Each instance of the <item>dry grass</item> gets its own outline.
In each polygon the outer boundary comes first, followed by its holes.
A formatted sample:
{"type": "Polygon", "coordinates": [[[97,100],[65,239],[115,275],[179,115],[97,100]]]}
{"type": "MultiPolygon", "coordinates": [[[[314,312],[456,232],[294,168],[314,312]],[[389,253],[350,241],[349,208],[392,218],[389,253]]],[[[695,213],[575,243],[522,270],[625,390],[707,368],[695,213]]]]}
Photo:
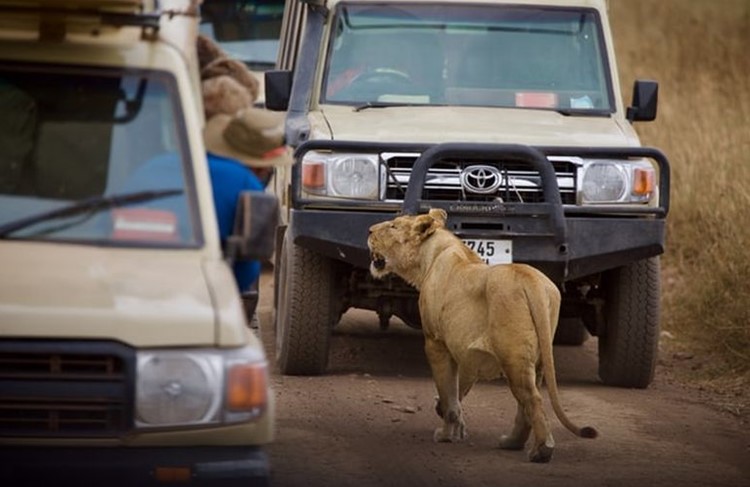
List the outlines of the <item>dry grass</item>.
{"type": "Polygon", "coordinates": [[[671,210],[668,219],[667,251],[662,260],[664,270],[663,327],[673,335],[681,349],[704,357],[698,368],[702,379],[733,378],[747,385],[750,380],[750,0],[610,0],[610,11],[625,103],[629,102],[632,83],[635,78],[659,80],[660,86],[659,115],[656,122],[636,125],[644,144],[661,148],[670,159],[672,170],[671,210]]]}

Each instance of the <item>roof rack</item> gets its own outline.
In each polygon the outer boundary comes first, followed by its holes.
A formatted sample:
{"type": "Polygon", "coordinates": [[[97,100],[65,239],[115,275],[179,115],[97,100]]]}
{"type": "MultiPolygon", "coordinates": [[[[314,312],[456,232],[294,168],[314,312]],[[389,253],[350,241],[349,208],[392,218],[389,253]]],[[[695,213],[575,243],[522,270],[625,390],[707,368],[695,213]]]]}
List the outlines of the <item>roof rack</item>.
{"type": "MultiPolygon", "coordinates": [[[[142,36],[154,35],[159,31],[161,17],[166,16],[184,15],[195,16],[199,15],[196,0],[191,0],[186,10],[158,10],[154,0],[34,0],[30,1],[10,0],[0,0],[0,17],[13,16],[27,19],[32,18],[38,19],[38,30],[41,38],[62,40],[65,36],[69,24],[77,22],[117,28],[130,26],[143,29],[142,36]]],[[[93,29],[92,34],[99,33],[93,29]]]]}

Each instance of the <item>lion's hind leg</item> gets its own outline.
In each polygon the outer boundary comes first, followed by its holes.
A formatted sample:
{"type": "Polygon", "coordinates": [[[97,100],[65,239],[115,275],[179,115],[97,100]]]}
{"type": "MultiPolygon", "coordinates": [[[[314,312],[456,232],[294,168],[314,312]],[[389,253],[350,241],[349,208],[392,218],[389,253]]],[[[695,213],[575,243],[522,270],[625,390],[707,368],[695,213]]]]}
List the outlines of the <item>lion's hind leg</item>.
{"type": "Polygon", "coordinates": [[[443,426],[436,429],[434,435],[434,442],[450,442],[464,440],[467,436],[462,410],[459,400],[458,381],[458,366],[442,342],[425,338],[425,352],[430,365],[438,393],[438,402],[436,406],[436,412],[443,418],[443,426]]]}
{"type": "Polygon", "coordinates": [[[526,443],[531,432],[531,426],[528,420],[521,404],[519,402],[512,432],[508,435],[502,435],[499,442],[499,448],[511,450],[522,450],[526,443]]]}
{"type": "Polygon", "coordinates": [[[554,450],[554,442],[543,407],[542,397],[538,387],[537,375],[533,363],[529,362],[519,363],[515,365],[509,364],[505,367],[507,379],[512,392],[518,403],[518,408],[513,429],[510,435],[501,437],[500,447],[506,449],[522,449],[530,433],[533,433],[532,444],[529,454],[529,459],[533,462],[545,463],[550,461],[554,450]]]}
{"type": "MultiPolygon", "coordinates": [[[[502,449],[515,450],[522,450],[526,443],[531,432],[532,427],[520,402],[517,402],[517,410],[513,429],[510,435],[502,435],[498,446],[502,449]]],[[[537,364],[536,371],[536,383],[537,389],[541,388],[542,381],[543,377],[540,364],[537,364]]]]}

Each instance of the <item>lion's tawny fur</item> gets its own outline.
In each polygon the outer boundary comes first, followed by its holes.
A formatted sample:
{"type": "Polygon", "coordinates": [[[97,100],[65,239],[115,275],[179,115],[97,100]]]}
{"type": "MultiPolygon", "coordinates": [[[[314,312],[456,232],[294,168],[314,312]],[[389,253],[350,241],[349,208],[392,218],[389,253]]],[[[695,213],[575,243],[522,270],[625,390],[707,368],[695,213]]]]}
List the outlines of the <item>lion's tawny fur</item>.
{"type": "Polygon", "coordinates": [[[544,375],[553,409],[563,425],[577,436],[594,437],[597,432],[592,428],[579,428],[568,419],[559,403],[552,350],[552,340],[557,324],[561,297],[558,288],[539,270],[525,264],[487,265],[457,237],[445,228],[446,212],[432,209],[428,215],[404,216],[371,226],[368,244],[372,255],[371,272],[376,278],[394,273],[420,290],[419,306],[425,340],[425,350],[440,398],[436,409],[445,423],[434,435],[437,442],[464,439],[465,429],[460,402],[477,380],[505,376],[519,405],[512,434],[501,438],[501,448],[522,449],[531,433],[534,439],[529,454],[532,461],[546,462],[551,458],[554,442],[546,418],[539,389],[544,375]]]}

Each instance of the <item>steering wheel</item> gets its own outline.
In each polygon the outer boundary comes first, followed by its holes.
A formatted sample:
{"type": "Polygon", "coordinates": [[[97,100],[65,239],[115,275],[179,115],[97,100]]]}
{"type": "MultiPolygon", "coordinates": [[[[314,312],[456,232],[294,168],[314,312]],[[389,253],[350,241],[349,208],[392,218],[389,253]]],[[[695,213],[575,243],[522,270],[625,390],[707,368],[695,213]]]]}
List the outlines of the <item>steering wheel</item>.
{"type": "Polygon", "coordinates": [[[377,68],[368,70],[357,76],[352,80],[352,84],[356,83],[369,84],[377,84],[407,87],[411,87],[415,84],[408,74],[402,71],[388,68],[377,68]]]}
{"type": "Polygon", "coordinates": [[[347,87],[341,90],[340,95],[343,97],[351,97],[358,100],[373,100],[382,95],[387,94],[398,94],[403,95],[414,94],[416,86],[414,82],[407,73],[389,68],[377,68],[368,70],[358,75],[352,79],[347,87]]]}

